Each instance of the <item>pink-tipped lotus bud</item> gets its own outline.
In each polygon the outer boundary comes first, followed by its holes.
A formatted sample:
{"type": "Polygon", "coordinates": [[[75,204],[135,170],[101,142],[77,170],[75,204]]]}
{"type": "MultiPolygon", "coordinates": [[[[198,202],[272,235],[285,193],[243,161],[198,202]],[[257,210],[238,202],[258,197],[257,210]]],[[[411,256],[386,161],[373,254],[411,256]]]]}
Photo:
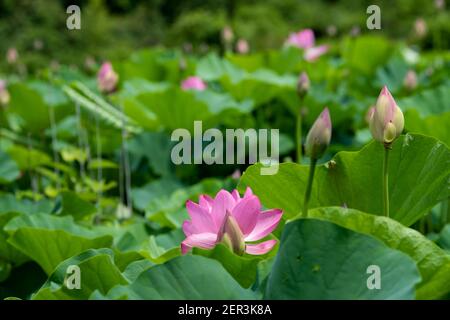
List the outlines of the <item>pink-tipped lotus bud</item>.
{"type": "Polygon", "coordinates": [[[375,111],[375,106],[371,106],[368,110],[365,116],[365,121],[368,123],[366,124],[370,124],[371,119],[373,114],[375,111]]]}
{"type": "Polygon", "coordinates": [[[221,241],[232,250],[235,254],[242,255],[245,251],[245,241],[244,236],[240,228],[238,223],[234,217],[227,211],[222,227],[221,231],[219,233],[220,238],[221,236],[221,241]]]}
{"type": "Polygon", "coordinates": [[[106,93],[110,93],[114,91],[115,90],[118,83],[119,78],[117,74],[114,70],[111,63],[110,62],[106,62],[104,63],[103,63],[98,73],[97,77],[97,81],[98,87],[100,91],[106,93]]]}
{"type": "Polygon", "coordinates": [[[244,39],[239,39],[236,45],[236,51],[240,54],[247,54],[249,51],[249,46],[248,42],[244,39]]]}
{"type": "Polygon", "coordinates": [[[299,77],[297,84],[297,92],[300,97],[304,97],[309,90],[310,88],[310,81],[308,76],[306,72],[302,72],[299,77]]]}
{"type": "Polygon", "coordinates": [[[19,56],[18,52],[16,48],[9,48],[6,55],[6,59],[9,64],[13,64],[16,63],[19,57],[19,56]]]}
{"type": "Polygon", "coordinates": [[[401,133],[404,127],[404,118],[403,114],[386,86],[384,86],[379,96],[374,110],[370,119],[369,127],[374,139],[388,145],[392,143],[401,133]]]}
{"type": "Polygon", "coordinates": [[[415,71],[413,70],[409,70],[406,74],[404,79],[403,84],[406,89],[410,91],[414,90],[417,86],[417,75],[415,71]]]}
{"type": "Polygon", "coordinates": [[[427,26],[426,21],[422,18],[417,18],[414,24],[414,29],[415,35],[419,38],[423,38],[427,33],[427,26]]]}
{"type": "Polygon", "coordinates": [[[331,138],[332,126],[329,112],[328,108],[325,108],[316,120],[307,135],[305,145],[305,154],[312,159],[317,159],[321,157],[330,143],[331,138]]]}
{"type": "Polygon", "coordinates": [[[229,43],[233,41],[234,37],[233,31],[232,31],[231,27],[227,26],[225,26],[222,31],[222,38],[225,43],[229,43]]]}
{"type": "Polygon", "coordinates": [[[195,90],[202,91],[206,89],[207,87],[206,83],[200,78],[195,76],[190,76],[192,77],[189,77],[182,82],[181,86],[183,90],[195,90]]]}
{"type": "Polygon", "coordinates": [[[0,80],[0,106],[5,106],[9,103],[10,99],[10,95],[6,87],[6,81],[2,80],[0,80]]]}

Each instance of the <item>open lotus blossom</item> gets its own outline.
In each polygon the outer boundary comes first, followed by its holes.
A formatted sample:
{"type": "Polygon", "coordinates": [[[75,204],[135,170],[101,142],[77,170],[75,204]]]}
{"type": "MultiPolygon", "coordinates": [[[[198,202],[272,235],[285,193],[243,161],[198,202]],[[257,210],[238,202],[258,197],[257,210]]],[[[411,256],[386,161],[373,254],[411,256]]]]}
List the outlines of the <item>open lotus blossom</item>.
{"type": "Polygon", "coordinates": [[[323,45],[315,47],[315,38],[313,30],[309,29],[305,29],[295,33],[291,33],[285,44],[297,47],[304,50],[304,60],[311,62],[315,60],[322,55],[328,51],[328,45],[323,45]]]}
{"type": "Polygon", "coordinates": [[[371,112],[369,125],[371,133],[374,139],[385,144],[390,144],[400,135],[404,127],[404,118],[403,114],[386,86],[384,86],[377,100],[376,106],[371,112]]]}
{"type": "Polygon", "coordinates": [[[201,91],[206,89],[207,87],[206,83],[200,78],[195,76],[190,76],[192,77],[189,77],[182,82],[181,86],[183,90],[189,90],[191,89],[201,91]]]}
{"type": "Polygon", "coordinates": [[[182,228],[187,238],[181,244],[181,250],[184,255],[192,248],[196,247],[204,249],[213,249],[218,243],[223,243],[236,253],[241,255],[245,252],[252,255],[259,255],[264,254],[271,250],[276,243],[276,240],[267,240],[256,244],[248,243],[260,240],[267,236],[277,227],[282,215],[282,211],[278,209],[273,209],[265,211],[261,211],[261,205],[258,197],[253,194],[251,189],[248,187],[242,199],[236,189],[231,193],[225,190],[219,191],[214,199],[206,195],[201,195],[199,199],[199,204],[189,201],[185,204],[191,219],[184,221],[182,228]]]}
{"type": "Polygon", "coordinates": [[[111,63],[109,62],[104,62],[101,67],[98,73],[97,77],[97,81],[98,87],[101,92],[109,93],[113,92],[116,88],[119,78],[117,74],[114,70],[111,63]]]}

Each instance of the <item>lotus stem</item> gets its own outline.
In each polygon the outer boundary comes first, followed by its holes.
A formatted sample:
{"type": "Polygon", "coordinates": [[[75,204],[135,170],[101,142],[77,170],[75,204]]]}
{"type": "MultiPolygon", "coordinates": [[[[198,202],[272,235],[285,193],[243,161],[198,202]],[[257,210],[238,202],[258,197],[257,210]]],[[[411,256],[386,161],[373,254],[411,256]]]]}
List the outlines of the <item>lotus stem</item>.
{"type": "Polygon", "coordinates": [[[297,163],[301,164],[302,158],[302,115],[301,106],[300,106],[297,114],[296,131],[296,144],[297,150],[296,148],[297,154],[297,159],[296,157],[297,163]]]}
{"type": "Polygon", "coordinates": [[[305,194],[303,206],[303,210],[302,215],[305,219],[308,215],[308,206],[312,189],[312,187],[317,159],[313,158],[311,160],[309,173],[307,187],[305,194]]]}
{"type": "Polygon", "coordinates": [[[383,211],[385,216],[387,217],[391,216],[389,214],[389,192],[388,187],[389,189],[388,174],[388,158],[389,154],[390,146],[386,145],[384,147],[384,152],[383,173],[383,206],[384,210],[383,211]]]}

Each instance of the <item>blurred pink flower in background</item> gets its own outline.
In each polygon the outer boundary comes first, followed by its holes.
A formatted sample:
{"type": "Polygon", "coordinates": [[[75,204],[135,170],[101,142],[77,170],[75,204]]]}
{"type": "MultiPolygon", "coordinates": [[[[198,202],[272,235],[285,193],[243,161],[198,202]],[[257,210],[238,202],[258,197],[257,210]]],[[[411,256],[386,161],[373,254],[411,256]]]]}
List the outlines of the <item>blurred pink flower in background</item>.
{"type": "Polygon", "coordinates": [[[414,29],[415,35],[419,38],[420,38],[424,37],[427,33],[427,26],[426,21],[422,18],[418,18],[417,20],[416,18],[414,25],[414,29]]]}
{"type": "Polygon", "coordinates": [[[0,106],[5,106],[9,103],[10,99],[10,95],[6,87],[6,81],[1,79],[0,80],[0,106]]]}
{"type": "Polygon", "coordinates": [[[184,90],[191,90],[189,89],[195,90],[202,91],[206,89],[207,87],[206,83],[200,78],[196,76],[191,76],[182,81],[181,88],[184,90]]]}
{"type": "Polygon", "coordinates": [[[312,29],[305,29],[295,33],[291,33],[288,39],[287,40],[287,45],[291,45],[302,49],[305,49],[313,47],[315,42],[315,38],[314,33],[312,29]]]}
{"type": "Polygon", "coordinates": [[[295,33],[291,33],[289,37],[286,42],[286,45],[291,46],[298,47],[296,48],[304,49],[304,59],[310,62],[315,61],[319,57],[328,51],[328,45],[322,45],[314,48],[315,42],[315,38],[314,33],[312,29],[305,29],[295,33]]]}
{"type": "Polygon", "coordinates": [[[304,59],[307,61],[311,62],[317,60],[319,57],[327,52],[329,48],[327,45],[320,45],[322,46],[314,47],[310,48],[305,51],[304,55],[304,59]]]}
{"type": "Polygon", "coordinates": [[[18,52],[16,48],[9,48],[6,55],[6,59],[9,64],[13,64],[16,63],[19,57],[19,56],[18,52]]]}
{"type": "Polygon", "coordinates": [[[418,81],[416,72],[413,70],[409,70],[406,74],[404,78],[403,83],[404,87],[409,90],[413,90],[417,87],[418,81]]]}
{"type": "Polygon", "coordinates": [[[232,42],[234,38],[234,34],[233,31],[230,26],[225,26],[222,31],[222,38],[224,42],[228,43],[232,42]]]}
{"type": "Polygon", "coordinates": [[[250,50],[248,42],[244,39],[239,39],[236,45],[236,51],[241,54],[247,54],[249,51],[250,50]]]}
{"type": "Polygon", "coordinates": [[[184,255],[194,247],[205,249],[213,249],[217,244],[222,243],[226,245],[236,253],[241,255],[245,252],[254,255],[259,255],[264,254],[271,250],[276,244],[276,240],[268,240],[255,244],[248,244],[246,243],[260,240],[269,235],[277,226],[281,219],[282,211],[278,209],[274,209],[265,211],[261,211],[261,205],[258,197],[253,194],[250,188],[247,189],[242,199],[236,189],[231,193],[223,189],[219,191],[214,199],[206,195],[200,195],[198,205],[190,200],[185,204],[191,220],[184,221],[182,228],[187,238],[181,242],[181,250],[184,255]]]}
{"type": "Polygon", "coordinates": [[[111,63],[109,62],[104,62],[101,66],[101,67],[97,75],[97,81],[98,87],[100,91],[105,93],[109,93],[113,92],[116,88],[118,83],[119,78],[117,74],[114,70],[111,63]]]}

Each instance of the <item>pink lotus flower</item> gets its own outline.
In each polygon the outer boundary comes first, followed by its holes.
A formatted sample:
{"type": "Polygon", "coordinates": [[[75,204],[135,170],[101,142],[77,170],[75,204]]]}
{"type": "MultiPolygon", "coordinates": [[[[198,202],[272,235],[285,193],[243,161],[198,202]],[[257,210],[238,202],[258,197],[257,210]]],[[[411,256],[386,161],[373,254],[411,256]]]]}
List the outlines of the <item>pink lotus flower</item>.
{"type": "Polygon", "coordinates": [[[313,30],[309,29],[305,29],[295,33],[291,33],[285,44],[297,47],[304,50],[304,59],[310,62],[315,60],[322,55],[328,51],[328,45],[323,45],[316,47],[314,47],[315,42],[315,38],[313,30]]]}
{"type": "Polygon", "coordinates": [[[248,42],[244,39],[239,39],[236,45],[236,51],[240,54],[247,54],[249,51],[250,50],[248,42]]]}
{"type": "Polygon", "coordinates": [[[192,77],[189,77],[182,82],[181,86],[183,90],[187,90],[191,89],[201,91],[205,90],[207,87],[206,83],[200,78],[195,76],[190,76],[192,77]]]}
{"type": "Polygon", "coordinates": [[[97,81],[98,87],[101,92],[110,93],[114,91],[115,90],[118,83],[119,78],[117,74],[114,70],[111,63],[109,62],[104,62],[101,67],[98,73],[97,77],[97,81]]]}
{"type": "Polygon", "coordinates": [[[199,204],[189,201],[185,204],[191,219],[184,221],[182,228],[187,238],[181,244],[181,248],[182,254],[186,254],[191,248],[196,247],[204,249],[213,249],[217,244],[222,243],[231,248],[236,254],[242,254],[245,252],[252,255],[259,255],[264,254],[271,250],[276,243],[276,240],[269,240],[254,244],[248,244],[245,242],[251,242],[260,240],[267,236],[277,227],[282,215],[282,211],[278,209],[274,209],[265,211],[261,211],[261,205],[258,197],[253,194],[250,188],[247,189],[242,199],[236,189],[231,193],[225,190],[220,190],[214,199],[206,195],[201,195],[199,199],[199,204]]]}
{"type": "Polygon", "coordinates": [[[313,30],[309,29],[305,29],[295,33],[291,33],[287,41],[287,44],[290,45],[303,49],[307,49],[313,47],[315,42],[315,38],[313,30]]]}

